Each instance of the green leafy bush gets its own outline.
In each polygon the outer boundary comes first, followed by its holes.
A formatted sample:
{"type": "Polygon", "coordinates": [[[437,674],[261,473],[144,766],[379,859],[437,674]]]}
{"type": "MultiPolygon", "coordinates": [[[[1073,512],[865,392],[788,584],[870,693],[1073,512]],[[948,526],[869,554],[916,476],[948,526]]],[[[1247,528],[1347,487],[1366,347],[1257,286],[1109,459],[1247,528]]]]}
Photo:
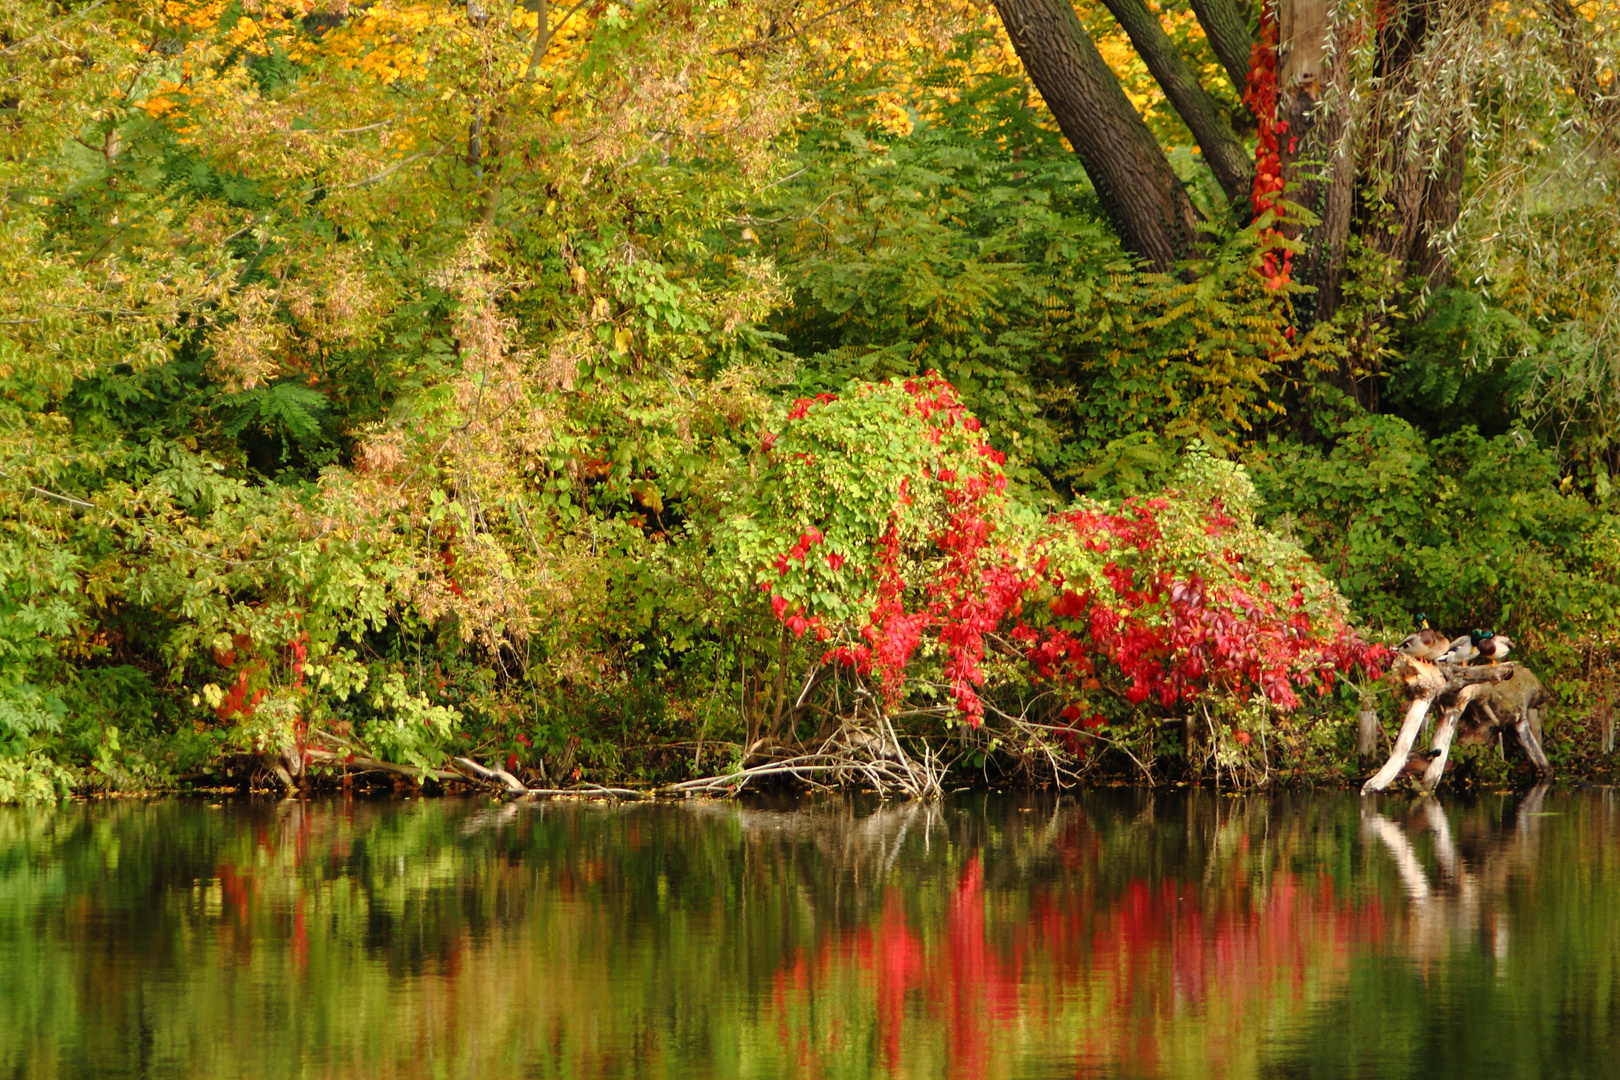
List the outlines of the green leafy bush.
{"type": "Polygon", "coordinates": [[[1470,428],[1431,438],[1406,421],[1386,416],[1363,416],[1345,423],[1327,449],[1274,441],[1254,472],[1273,529],[1300,538],[1365,621],[1402,633],[1420,609],[1443,628],[1494,627],[1512,634],[1526,659],[1561,669],[1574,661],[1574,643],[1610,637],[1620,615],[1620,521],[1561,481],[1555,454],[1519,430],[1487,439],[1470,428]]]}

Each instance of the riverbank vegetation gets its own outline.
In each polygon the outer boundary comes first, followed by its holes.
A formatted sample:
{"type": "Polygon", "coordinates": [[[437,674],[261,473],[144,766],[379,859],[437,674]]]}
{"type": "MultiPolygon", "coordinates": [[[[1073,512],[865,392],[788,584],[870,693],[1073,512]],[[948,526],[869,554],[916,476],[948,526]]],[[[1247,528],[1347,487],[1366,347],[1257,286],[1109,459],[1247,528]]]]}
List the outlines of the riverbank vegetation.
{"type": "MultiPolygon", "coordinates": [[[[1620,329],[1620,21],[1605,3],[1376,0],[1319,19],[1322,51],[1276,52],[1276,19],[1307,26],[1314,2],[1161,4],[738,4],[259,0],[27,0],[0,13],[0,420],[0,801],[80,791],[335,781],[368,763],[419,776],[467,757],[536,785],[671,783],[798,759],[829,783],[903,774],[902,788],[1123,776],[1242,785],[1356,777],[1354,713],[1388,698],[1376,674],[1418,610],[1449,631],[1496,626],[1553,691],[1546,748],[1562,771],[1602,770],[1611,749],[1620,544],[1614,482],[1620,329]]],[[[1493,748],[1472,773],[1504,778],[1493,748]]]]}

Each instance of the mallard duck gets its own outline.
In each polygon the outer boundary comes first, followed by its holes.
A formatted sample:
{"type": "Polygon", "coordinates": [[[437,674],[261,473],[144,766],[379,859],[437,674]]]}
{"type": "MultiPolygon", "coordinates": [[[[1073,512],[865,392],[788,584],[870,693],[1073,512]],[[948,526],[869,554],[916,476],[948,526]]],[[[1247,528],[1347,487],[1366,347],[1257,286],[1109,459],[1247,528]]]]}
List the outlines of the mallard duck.
{"type": "Polygon", "coordinates": [[[1478,650],[1476,644],[1478,631],[1473,631],[1469,634],[1460,636],[1452,640],[1436,662],[1452,664],[1466,664],[1478,655],[1478,650]]]}
{"type": "Polygon", "coordinates": [[[1406,763],[1401,769],[1401,773],[1408,776],[1420,778],[1425,774],[1430,764],[1440,756],[1441,751],[1433,749],[1423,752],[1414,752],[1410,754],[1406,763]]]}
{"type": "Polygon", "coordinates": [[[1434,661],[1447,651],[1451,643],[1439,632],[1430,627],[1426,615],[1418,612],[1415,619],[1417,630],[1402,641],[1396,647],[1396,651],[1420,660],[1434,661]]]}
{"type": "Polygon", "coordinates": [[[1473,642],[1477,652],[1478,661],[1494,665],[1506,657],[1513,647],[1513,642],[1506,635],[1496,634],[1492,629],[1483,631],[1474,631],[1473,642]]]}

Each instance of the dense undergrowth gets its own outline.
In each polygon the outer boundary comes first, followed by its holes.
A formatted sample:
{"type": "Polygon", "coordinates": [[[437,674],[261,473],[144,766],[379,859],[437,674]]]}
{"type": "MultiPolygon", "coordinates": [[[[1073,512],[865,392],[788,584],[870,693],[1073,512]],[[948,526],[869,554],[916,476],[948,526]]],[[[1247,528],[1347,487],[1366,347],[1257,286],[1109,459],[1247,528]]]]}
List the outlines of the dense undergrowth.
{"type": "MultiPolygon", "coordinates": [[[[95,17],[30,3],[5,16],[5,41],[30,43],[21,98],[4,123],[0,323],[0,800],[202,783],[336,782],[355,757],[429,770],[460,754],[554,783],[674,781],[836,740],[894,740],[973,782],[1345,780],[1357,775],[1352,716],[1381,695],[1376,668],[1419,609],[1443,627],[1497,626],[1555,692],[1547,748],[1566,773],[1604,769],[1603,725],[1612,693],[1620,543],[1604,433],[1584,410],[1547,414],[1534,372],[1582,339],[1581,311],[1551,305],[1533,320],[1486,289],[1413,297],[1385,342],[1391,383],[1382,414],[1348,406],[1328,379],[1361,315],[1293,335],[1287,285],[1276,287],[1274,220],[1217,223],[1203,260],[1176,277],[1145,273],[1119,249],[1078,165],[972,13],[945,46],[755,63],[718,48],[744,14],[706,10],[676,24],[611,5],[538,48],[521,5],[482,21],[383,4],[345,21],[248,5],[111,5],[95,17]]],[[[1212,183],[1184,153],[1185,179],[1209,202],[1212,183]]],[[[1475,775],[1502,780],[1508,766],[1482,758],[1475,775]]]]}

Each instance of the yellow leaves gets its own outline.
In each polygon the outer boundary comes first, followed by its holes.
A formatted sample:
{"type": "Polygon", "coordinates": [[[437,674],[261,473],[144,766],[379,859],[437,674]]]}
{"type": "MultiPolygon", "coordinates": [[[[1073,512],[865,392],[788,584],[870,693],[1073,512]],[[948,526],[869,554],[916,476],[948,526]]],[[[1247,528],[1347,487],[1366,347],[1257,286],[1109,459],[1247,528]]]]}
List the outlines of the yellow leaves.
{"type": "Polygon", "coordinates": [[[1122,31],[1097,37],[1096,44],[1104,60],[1119,78],[1121,85],[1132,104],[1140,112],[1145,113],[1164,100],[1162,91],[1152,78],[1141,58],[1122,31]]]}
{"type": "Polygon", "coordinates": [[[323,35],[317,47],[319,52],[336,60],[342,65],[386,85],[401,79],[416,81],[425,78],[435,45],[448,35],[452,36],[465,30],[465,15],[458,6],[419,2],[388,2],[384,1],[367,8],[358,20],[353,19],[323,35]]]}
{"type": "Polygon", "coordinates": [[[162,10],[165,21],[171,25],[179,25],[188,27],[194,30],[208,30],[217,25],[227,6],[227,0],[206,0],[200,4],[189,0],[169,0],[163,6],[162,10]]]}
{"type": "Polygon", "coordinates": [[[877,95],[874,117],[879,126],[894,136],[903,137],[910,135],[914,127],[911,115],[897,95],[891,92],[882,92],[877,95]]]}
{"type": "Polygon", "coordinates": [[[154,118],[168,115],[181,105],[181,98],[176,92],[180,90],[181,84],[177,82],[165,81],[159,85],[158,91],[140,102],[138,107],[154,118]]]}

